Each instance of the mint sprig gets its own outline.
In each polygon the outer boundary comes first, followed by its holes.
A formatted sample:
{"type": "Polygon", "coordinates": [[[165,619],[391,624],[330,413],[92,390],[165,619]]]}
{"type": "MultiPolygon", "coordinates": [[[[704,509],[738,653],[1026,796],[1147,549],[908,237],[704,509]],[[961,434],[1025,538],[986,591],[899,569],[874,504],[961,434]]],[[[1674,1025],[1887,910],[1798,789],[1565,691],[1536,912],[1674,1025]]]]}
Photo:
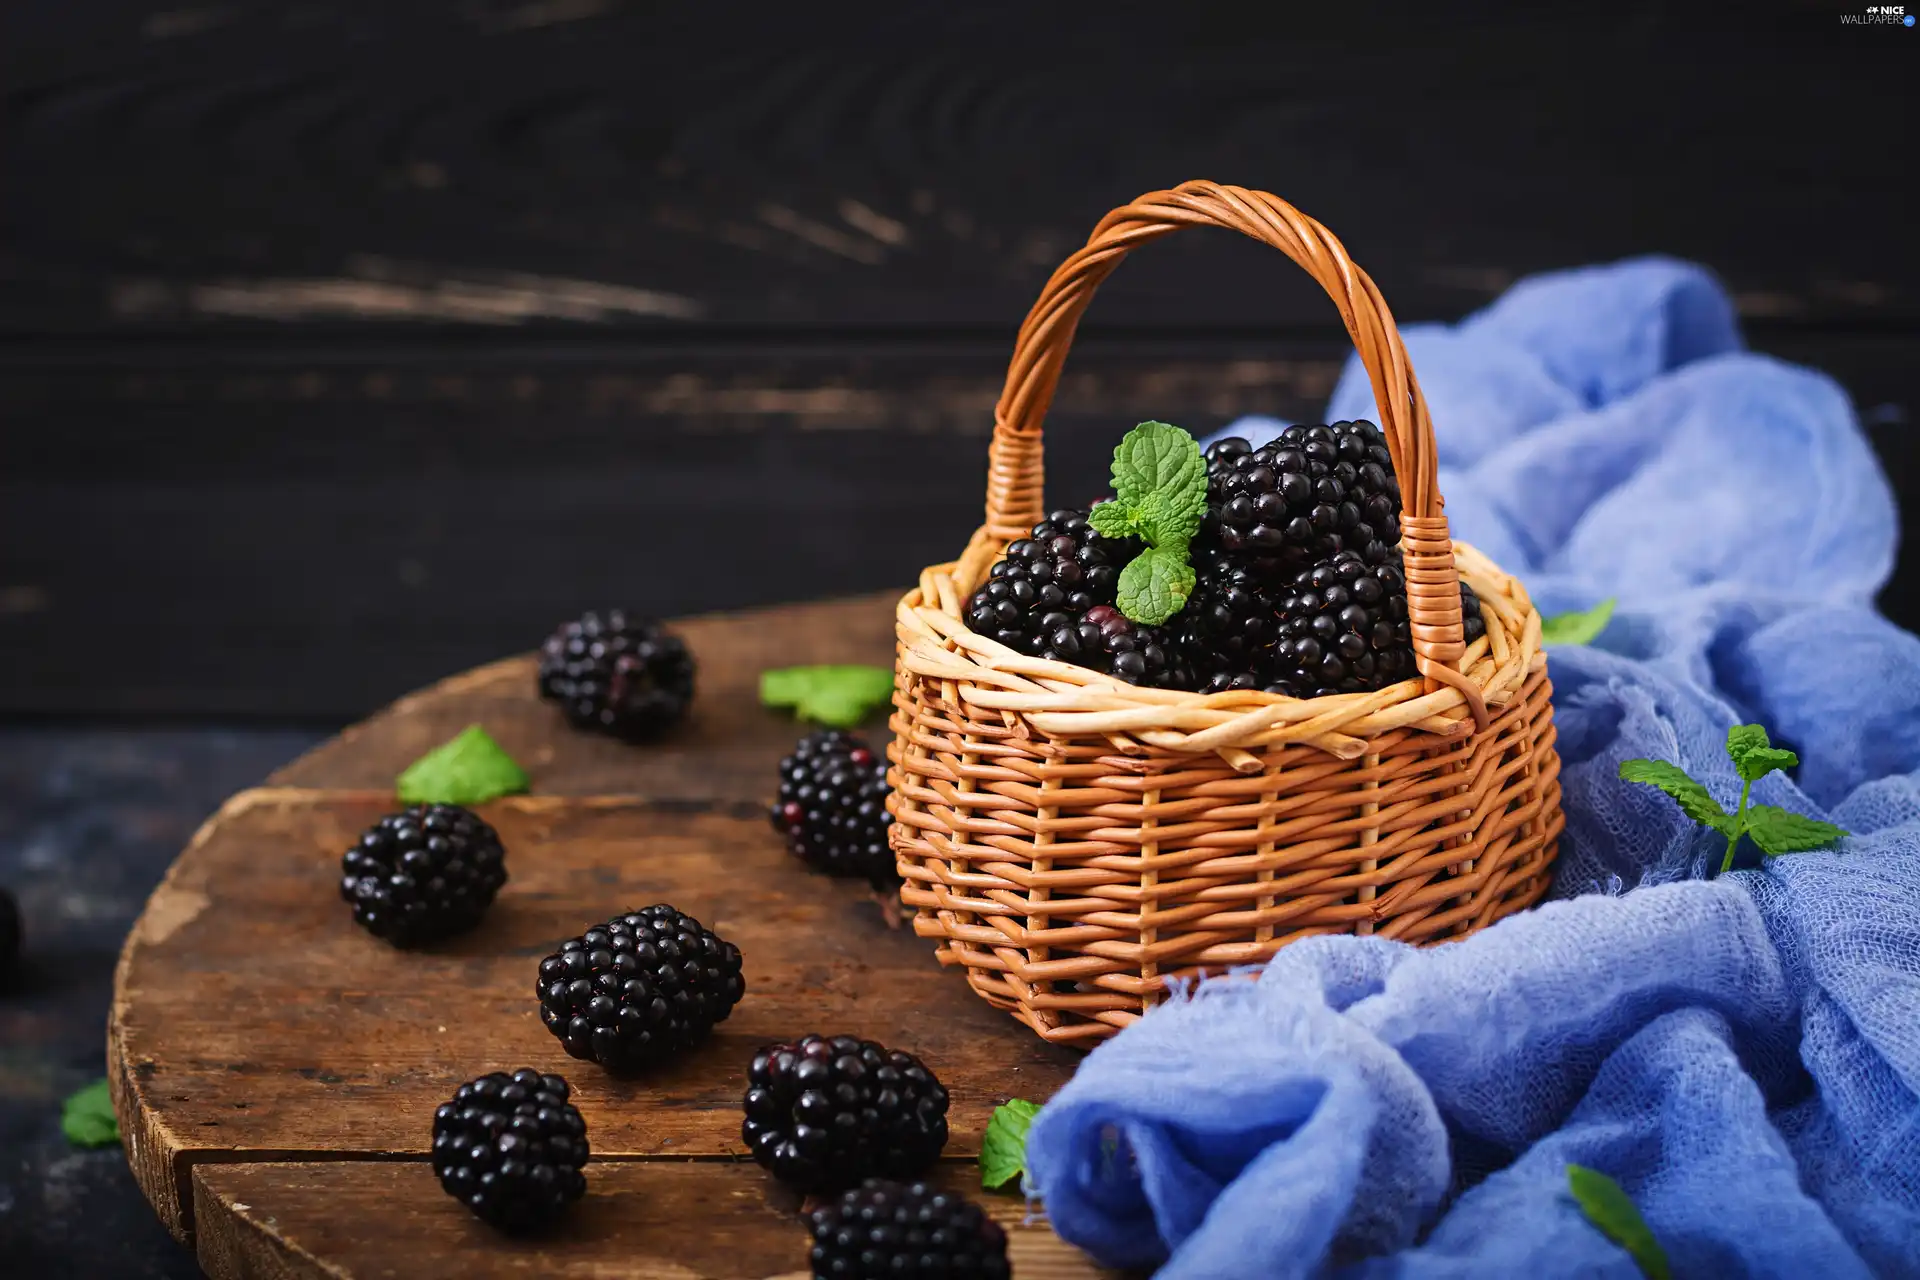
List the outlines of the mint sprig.
{"type": "Polygon", "coordinates": [[[1183,607],[1195,587],[1195,573],[1189,561],[1189,544],[1198,530],[1206,508],[1207,482],[1205,462],[1197,442],[1182,428],[1150,420],[1131,429],[1115,449],[1111,473],[1115,499],[1094,506],[1088,520],[1097,533],[1114,538],[1136,538],[1146,543],[1146,549],[1123,569],[1118,582],[1118,607],[1129,620],[1159,626],[1183,607]]]}
{"type": "Polygon", "coordinates": [[[1025,1174],[1025,1147],[1032,1122],[1041,1109],[1039,1105],[1023,1099],[1014,1099],[995,1108],[983,1138],[979,1160],[982,1186],[987,1189],[996,1189],[1025,1174]]]}
{"type": "Polygon", "coordinates": [[[1596,1170],[1576,1164],[1568,1164],[1567,1171],[1569,1191],[1588,1220],[1605,1235],[1629,1254],[1647,1280],[1671,1280],[1671,1270],[1664,1251],[1632,1201],[1614,1179],[1596,1170]]]}
{"type": "Polygon", "coordinates": [[[408,804],[447,804],[468,806],[529,790],[530,777],[481,726],[476,723],[413,762],[396,780],[397,799],[408,804]]]}
{"type": "Polygon", "coordinates": [[[839,728],[855,728],[872,712],[889,704],[894,690],[894,671],[889,668],[868,665],[842,664],[803,666],[763,670],[760,679],[760,698],[763,706],[793,708],[796,718],[839,728]]]}
{"type": "Polygon", "coordinates": [[[1543,617],[1541,634],[1543,646],[1587,645],[1592,643],[1605,629],[1612,617],[1616,604],[1615,597],[1608,597],[1586,611],[1574,611],[1543,617]]]}
{"type": "Polygon", "coordinates": [[[91,1149],[115,1145],[121,1140],[116,1116],[112,1106],[108,1081],[102,1078],[71,1094],[62,1105],[61,1128],[69,1143],[77,1147],[91,1149]]]}
{"type": "Polygon", "coordinates": [[[1739,806],[1729,815],[1713,798],[1706,788],[1675,764],[1639,758],[1621,762],[1617,772],[1623,780],[1655,787],[1674,799],[1688,817],[1725,835],[1728,842],[1719,872],[1729,871],[1740,839],[1744,834],[1768,857],[1821,848],[1850,833],[1840,827],[1775,806],[1749,804],[1752,784],[1774,771],[1796,767],[1799,758],[1793,751],[1773,747],[1763,725],[1737,725],[1728,732],[1727,751],[1743,783],[1739,806]]]}

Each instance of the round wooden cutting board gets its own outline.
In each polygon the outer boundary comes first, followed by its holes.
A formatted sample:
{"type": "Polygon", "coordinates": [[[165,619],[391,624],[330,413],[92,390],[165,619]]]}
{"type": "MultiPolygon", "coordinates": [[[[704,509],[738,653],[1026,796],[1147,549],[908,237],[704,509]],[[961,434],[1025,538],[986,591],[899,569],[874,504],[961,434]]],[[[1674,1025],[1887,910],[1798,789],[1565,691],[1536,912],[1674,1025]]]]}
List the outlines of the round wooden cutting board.
{"type": "Polygon", "coordinates": [[[764,819],[780,759],[802,730],[756,701],[762,668],[820,662],[891,663],[894,595],[694,619],[679,626],[701,665],[691,719],[664,743],[639,748],[574,732],[536,694],[532,655],[479,668],[404,699],[233,798],[197,833],[148,902],[120,957],[108,1035],[109,1075],[131,1168],[159,1214],[214,1277],[786,1277],[809,1270],[798,1201],[747,1158],[738,1132],[745,1068],[758,1045],[815,1031],[854,1033],[918,1053],[950,1088],[952,1137],[934,1179],[983,1201],[1009,1229],[1015,1274],[1025,1280],[1099,1274],[1012,1195],[982,1195],[974,1162],[992,1108],[1014,1096],[1044,1101],[1069,1077],[1078,1055],[1046,1044],[972,994],[910,930],[889,931],[864,888],[806,873],[764,819]],[[438,948],[402,953],[360,930],[336,892],[340,855],[367,825],[394,808],[393,779],[412,760],[473,722],[483,725],[533,776],[532,794],[479,806],[507,848],[510,881],[478,930],[438,948]],[[664,900],[689,912],[742,947],[748,995],[703,1047],[670,1069],[626,1080],[569,1058],[541,1024],[532,990],[538,961],[559,941],[619,911],[664,900]],[[567,1076],[590,1132],[589,1194],[552,1238],[520,1242],[494,1233],[439,1189],[428,1163],[432,1112],[466,1078],[525,1065],[567,1076]]]}

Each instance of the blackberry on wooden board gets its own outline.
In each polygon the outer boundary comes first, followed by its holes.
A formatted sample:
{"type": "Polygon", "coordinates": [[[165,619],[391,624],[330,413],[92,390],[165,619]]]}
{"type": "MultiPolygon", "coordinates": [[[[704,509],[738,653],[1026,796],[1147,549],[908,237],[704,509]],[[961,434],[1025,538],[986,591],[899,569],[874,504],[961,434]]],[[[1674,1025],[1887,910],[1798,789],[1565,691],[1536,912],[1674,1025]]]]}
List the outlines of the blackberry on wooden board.
{"type": "Polygon", "coordinates": [[[509,1232],[532,1232],[551,1225],[586,1189],[582,1169],[590,1154],[585,1123],[570,1101],[566,1080],[524,1067],[516,1071],[490,1073],[461,1085],[450,1100],[435,1110],[431,1164],[443,1188],[485,1222],[509,1232]]]}
{"type": "Polygon", "coordinates": [[[808,865],[834,876],[864,878],[878,894],[894,892],[900,883],[887,835],[891,820],[885,807],[888,787],[885,760],[864,738],[841,729],[823,729],[805,735],[781,763],[778,795],[769,813],[773,827],[787,837],[789,851],[808,865]]]}
{"type": "Polygon", "coordinates": [[[678,1055],[703,1040],[745,994],[740,950],[673,906],[658,904],[614,918],[568,941],[540,963],[536,988],[544,1024],[572,1057],[596,1062],[613,1072],[637,1071],[678,1055]]]}
{"type": "Polygon", "coordinates": [[[654,622],[615,611],[587,613],[557,629],[542,647],[538,682],[541,696],[558,704],[572,725],[629,741],[642,741],[656,737],[684,718],[694,695],[696,664],[681,638],[654,622]]]}
{"type": "Polygon", "coordinates": [[[1003,1280],[1010,1275],[1006,1233],[980,1206],[962,1197],[923,1185],[872,1179],[809,1214],[811,1274],[818,1280],[1003,1280]]]}
{"type": "Polygon", "coordinates": [[[476,925],[507,879],[504,851],[493,828],[470,811],[455,805],[424,804],[382,817],[343,855],[340,891],[362,928],[398,946],[420,945],[451,937],[476,925]]]}
{"type": "Polygon", "coordinates": [[[1239,436],[1217,441],[1205,451],[1208,468],[1208,511],[1199,540],[1233,556],[1237,565],[1272,586],[1287,582],[1296,573],[1343,550],[1353,550],[1370,564],[1383,564],[1399,539],[1400,494],[1383,434],[1371,422],[1355,421],[1321,425],[1290,425],[1275,440],[1256,448],[1239,436]]]}
{"type": "Polygon", "coordinates": [[[756,1161],[782,1182],[807,1193],[837,1191],[872,1177],[910,1178],[937,1159],[948,1138],[948,1091],[914,1055],[850,1036],[809,1035],[797,1041],[766,1046],[751,1061],[743,1107],[742,1138],[756,1161]]]}

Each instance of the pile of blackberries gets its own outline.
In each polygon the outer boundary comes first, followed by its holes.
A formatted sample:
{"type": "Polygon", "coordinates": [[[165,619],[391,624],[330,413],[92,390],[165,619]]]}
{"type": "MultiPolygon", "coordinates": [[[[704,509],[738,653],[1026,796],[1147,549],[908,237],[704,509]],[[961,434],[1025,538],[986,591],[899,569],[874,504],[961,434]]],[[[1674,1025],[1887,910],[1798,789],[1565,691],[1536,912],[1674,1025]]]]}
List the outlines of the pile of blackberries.
{"type": "MultiPolygon", "coordinates": [[[[1358,421],[1288,427],[1276,440],[1257,448],[1234,436],[1207,448],[1207,511],[1189,551],[1197,582],[1185,606],[1159,627],[1133,622],[1116,607],[1120,572],[1142,547],[1131,539],[1105,537],[1090,527],[1086,511],[1057,510],[1009,547],[965,607],[968,627],[1022,653],[1082,666],[1138,685],[1212,692],[1250,688],[1301,698],[1381,689],[1415,675],[1400,541],[1400,494],[1384,437],[1375,425],[1358,421]]],[[[1465,639],[1470,644],[1485,633],[1478,599],[1464,581],[1461,586],[1465,639]]]]}

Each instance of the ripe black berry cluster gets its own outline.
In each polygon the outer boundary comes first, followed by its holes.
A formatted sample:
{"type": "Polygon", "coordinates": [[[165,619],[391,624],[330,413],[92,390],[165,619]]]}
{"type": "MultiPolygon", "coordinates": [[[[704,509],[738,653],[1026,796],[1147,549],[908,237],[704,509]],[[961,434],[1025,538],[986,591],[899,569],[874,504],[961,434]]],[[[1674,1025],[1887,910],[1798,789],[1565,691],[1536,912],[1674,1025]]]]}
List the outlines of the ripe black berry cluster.
{"type": "Polygon", "coordinates": [[[341,897],[353,906],[355,920],[373,934],[399,946],[426,944],[465,931],[477,923],[507,878],[503,850],[494,829],[468,810],[450,804],[419,805],[379,819],[342,858],[341,897]]]}
{"type": "Polygon", "coordinates": [[[911,1177],[936,1160],[948,1137],[948,1092],[914,1055],[854,1037],[810,1035],[795,1042],[768,1046],[751,1060],[741,1136],[756,1161],[784,1183],[808,1193],[837,1191],[871,1177],[911,1177]]]}
{"type": "Polygon", "coordinates": [[[744,995],[741,954],[737,948],[673,907],[661,904],[616,917],[566,942],[540,964],[536,989],[544,1023],[572,1057],[591,1060],[615,1072],[636,1071],[680,1054],[706,1037],[744,995]]]}
{"type": "Polygon", "coordinates": [[[865,878],[878,893],[896,889],[899,882],[888,838],[886,763],[864,738],[840,729],[824,729],[807,734],[781,763],[778,795],[769,814],[773,827],[787,837],[789,852],[807,864],[832,876],[865,878]]]}
{"type": "MultiPolygon", "coordinates": [[[[1415,676],[1400,542],[1400,495],[1385,437],[1369,422],[1290,426],[1274,441],[1256,448],[1240,437],[1220,440],[1206,450],[1206,514],[1188,552],[1196,580],[1184,606],[1160,627],[1132,622],[1117,606],[1119,575],[1141,544],[1095,533],[1082,511],[1056,511],[1010,548],[966,606],[968,627],[1023,653],[1086,667],[1138,685],[1216,693],[1236,689],[1261,690],[1303,698],[1380,689],[1415,676]]],[[[1466,640],[1470,644],[1485,632],[1478,598],[1461,583],[1466,640]]]]}
{"type": "Polygon", "coordinates": [[[812,1241],[810,1260],[815,1280],[947,1280],[964,1276],[976,1280],[1005,1280],[1010,1274],[1006,1232],[971,1201],[918,1183],[907,1185],[874,1178],[808,1215],[812,1241]]]}
{"type": "Polygon", "coordinates": [[[616,611],[589,612],[559,628],[543,645],[539,670],[539,691],[544,698],[558,703],[572,725],[632,742],[655,738],[684,717],[694,694],[695,662],[681,638],[655,623],[616,611]]]}
{"type": "Polygon", "coordinates": [[[451,1100],[436,1109],[433,1126],[432,1165],[443,1188],[488,1223],[508,1231],[532,1231],[549,1225],[586,1190],[582,1169],[590,1153],[584,1121],[569,1099],[569,1087],[563,1078],[524,1068],[511,1073],[495,1072],[461,1085],[451,1100]]]}

